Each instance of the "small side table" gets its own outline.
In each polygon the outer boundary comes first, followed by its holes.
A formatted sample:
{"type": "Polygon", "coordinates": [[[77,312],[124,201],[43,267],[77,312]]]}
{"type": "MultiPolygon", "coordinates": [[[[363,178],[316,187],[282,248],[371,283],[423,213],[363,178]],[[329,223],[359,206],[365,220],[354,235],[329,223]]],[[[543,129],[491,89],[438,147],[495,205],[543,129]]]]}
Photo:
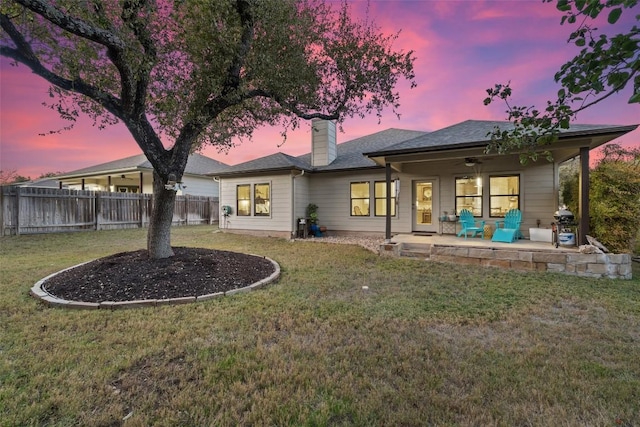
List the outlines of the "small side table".
{"type": "Polygon", "coordinates": [[[440,230],[440,234],[457,234],[457,228],[458,220],[451,221],[447,219],[445,220],[440,219],[439,222],[440,230]]]}

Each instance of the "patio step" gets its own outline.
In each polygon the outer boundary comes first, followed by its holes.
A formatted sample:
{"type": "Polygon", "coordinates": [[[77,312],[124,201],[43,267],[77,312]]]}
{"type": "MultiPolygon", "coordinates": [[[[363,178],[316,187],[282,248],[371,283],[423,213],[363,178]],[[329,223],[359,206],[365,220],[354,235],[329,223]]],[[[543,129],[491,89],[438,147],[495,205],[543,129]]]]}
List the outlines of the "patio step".
{"type": "Polygon", "coordinates": [[[407,257],[416,258],[420,258],[429,259],[431,250],[431,245],[429,244],[403,243],[400,252],[400,256],[407,257]]]}

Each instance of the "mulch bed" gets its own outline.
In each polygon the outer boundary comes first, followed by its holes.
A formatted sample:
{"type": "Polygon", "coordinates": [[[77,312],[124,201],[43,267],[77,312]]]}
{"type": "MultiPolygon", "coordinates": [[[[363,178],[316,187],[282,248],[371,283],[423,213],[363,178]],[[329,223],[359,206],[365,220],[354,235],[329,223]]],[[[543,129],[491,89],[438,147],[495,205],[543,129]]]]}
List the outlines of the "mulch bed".
{"type": "Polygon", "coordinates": [[[273,264],[265,258],[234,252],[197,248],[173,247],[175,256],[163,259],[149,259],[146,250],[120,253],[93,261],[78,267],[63,272],[47,280],[43,286],[46,291],[59,298],[72,301],[92,302],[96,303],[108,301],[113,302],[198,296],[242,288],[268,277],[276,270],[273,264]]]}

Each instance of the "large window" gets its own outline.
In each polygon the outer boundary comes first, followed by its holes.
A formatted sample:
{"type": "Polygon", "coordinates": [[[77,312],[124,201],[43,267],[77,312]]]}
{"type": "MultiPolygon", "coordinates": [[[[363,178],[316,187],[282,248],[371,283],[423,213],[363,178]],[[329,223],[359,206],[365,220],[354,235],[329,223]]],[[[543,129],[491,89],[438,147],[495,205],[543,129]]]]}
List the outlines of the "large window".
{"type": "Polygon", "coordinates": [[[270,216],[270,184],[266,183],[262,183],[260,184],[254,184],[254,199],[255,211],[254,215],[259,216],[270,216]]]}
{"type": "Polygon", "coordinates": [[[237,207],[236,211],[238,216],[251,216],[251,186],[248,184],[245,185],[237,185],[237,207]]]}
{"type": "Polygon", "coordinates": [[[482,202],[483,189],[481,177],[466,177],[456,178],[455,183],[455,192],[456,214],[458,214],[464,209],[471,211],[475,217],[481,217],[483,209],[482,202]]]}
{"type": "Polygon", "coordinates": [[[351,216],[369,216],[370,200],[370,182],[354,182],[350,184],[351,207],[351,216]]]}
{"type": "MultiPolygon", "coordinates": [[[[386,181],[374,181],[374,216],[386,216],[386,181]]],[[[396,196],[395,198],[396,191],[395,187],[396,183],[395,181],[391,181],[391,216],[395,216],[396,212],[396,196]]]]}
{"type": "Polygon", "coordinates": [[[509,176],[490,176],[489,181],[490,209],[490,217],[504,217],[507,212],[511,209],[520,209],[520,180],[518,175],[513,175],[509,176]]]}

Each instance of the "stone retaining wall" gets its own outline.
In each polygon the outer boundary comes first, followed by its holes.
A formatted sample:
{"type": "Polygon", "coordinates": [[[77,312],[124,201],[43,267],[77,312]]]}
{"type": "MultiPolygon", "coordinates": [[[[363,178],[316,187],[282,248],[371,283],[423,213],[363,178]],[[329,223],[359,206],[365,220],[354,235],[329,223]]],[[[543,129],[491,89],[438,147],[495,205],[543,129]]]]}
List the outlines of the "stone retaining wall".
{"type": "Polygon", "coordinates": [[[418,248],[414,244],[410,249],[405,243],[385,243],[380,246],[380,256],[403,256],[405,249],[418,253],[431,260],[441,262],[503,268],[521,271],[546,271],[586,277],[621,279],[632,279],[631,255],[627,254],[590,254],[542,251],[538,250],[521,250],[451,246],[434,244],[430,245],[426,244],[422,245],[418,248]]]}

